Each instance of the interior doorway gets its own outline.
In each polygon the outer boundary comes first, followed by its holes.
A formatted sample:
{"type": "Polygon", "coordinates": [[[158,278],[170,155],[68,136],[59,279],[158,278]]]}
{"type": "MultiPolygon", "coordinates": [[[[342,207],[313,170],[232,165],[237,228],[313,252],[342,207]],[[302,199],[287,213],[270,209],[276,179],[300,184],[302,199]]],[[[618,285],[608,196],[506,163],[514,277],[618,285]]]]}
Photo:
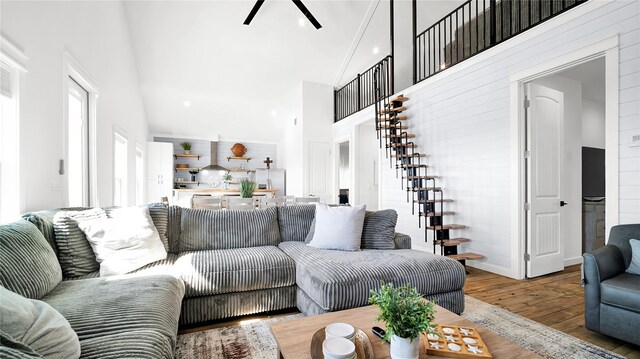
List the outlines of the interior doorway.
{"type": "Polygon", "coordinates": [[[349,204],[350,202],[349,194],[351,185],[350,141],[347,140],[338,144],[338,189],[339,191],[338,196],[339,204],[349,204]]]}
{"type": "Polygon", "coordinates": [[[525,156],[525,223],[526,277],[534,277],[563,270],[567,266],[581,263],[583,253],[604,246],[605,241],[606,169],[606,112],[607,102],[605,57],[599,57],[532,80],[524,83],[525,100],[524,104],[525,156]]]}
{"type": "Polygon", "coordinates": [[[365,204],[368,211],[374,211],[379,209],[379,188],[378,184],[379,158],[379,145],[376,136],[375,124],[366,122],[357,126],[356,134],[355,157],[355,164],[354,168],[355,172],[354,188],[354,192],[357,192],[356,197],[356,204],[365,204]]]}

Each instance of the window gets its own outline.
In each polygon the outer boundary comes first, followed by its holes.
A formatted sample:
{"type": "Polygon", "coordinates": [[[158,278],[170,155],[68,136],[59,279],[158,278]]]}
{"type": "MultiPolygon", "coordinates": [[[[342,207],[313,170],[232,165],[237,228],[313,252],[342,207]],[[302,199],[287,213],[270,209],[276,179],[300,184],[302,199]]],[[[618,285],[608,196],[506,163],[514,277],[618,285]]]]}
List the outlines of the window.
{"type": "Polygon", "coordinates": [[[89,97],[89,93],[72,78],[69,76],[67,138],[66,150],[67,168],[67,183],[66,190],[68,205],[72,207],[89,206],[89,124],[88,119],[89,97]]]}
{"type": "Polygon", "coordinates": [[[136,205],[144,205],[144,152],[143,148],[140,144],[136,144],[135,161],[135,200],[136,205]]]}
{"type": "Polygon", "coordinates": [[[127,153],[128,141],[125,136],[117,131],[114,131],[114,176],[113,199],[113,204],[116,206],[128,206],[127,189],[127,176],[128,158],[127,153]]]}
{"type": "Polygon", "coordinates": [[[20,170],[19,161],[19,131],[18,108],[18,69],[8,64],[7,62],[0,60],[0,223],[5,223],[19,218],[20,210],[20,180],[19,176],[20,170]]]}

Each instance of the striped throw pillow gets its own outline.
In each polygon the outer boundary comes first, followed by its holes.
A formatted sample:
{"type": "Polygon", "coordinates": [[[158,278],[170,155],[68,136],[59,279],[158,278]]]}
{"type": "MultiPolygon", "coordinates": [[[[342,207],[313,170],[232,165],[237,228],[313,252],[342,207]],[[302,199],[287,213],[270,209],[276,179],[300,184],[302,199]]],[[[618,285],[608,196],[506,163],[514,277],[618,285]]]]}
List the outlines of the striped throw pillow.
{"type": "Polygon", "coordinates": [[[59,260],[65,278],[76,278],[97,271],[100,267],[97,261],[94,253],[84,233],[79,229],[77,220],[103,219],[107,218],[106,212],[100,208],[93,208],[82,211],[61,211],[56,214],[53,221],[59,260]]]}

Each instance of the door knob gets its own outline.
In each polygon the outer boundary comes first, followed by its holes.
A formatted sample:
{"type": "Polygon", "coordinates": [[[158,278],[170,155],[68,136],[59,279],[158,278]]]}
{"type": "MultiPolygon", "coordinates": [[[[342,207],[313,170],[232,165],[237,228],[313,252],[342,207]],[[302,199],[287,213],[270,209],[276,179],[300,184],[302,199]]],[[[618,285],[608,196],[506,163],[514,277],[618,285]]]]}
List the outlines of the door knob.
{"type": "Polygon", "coordinates": [[[569,204],[564,201],[560,201],[560,206],[562,206],[560,207],[565,206],[569,204]]]}

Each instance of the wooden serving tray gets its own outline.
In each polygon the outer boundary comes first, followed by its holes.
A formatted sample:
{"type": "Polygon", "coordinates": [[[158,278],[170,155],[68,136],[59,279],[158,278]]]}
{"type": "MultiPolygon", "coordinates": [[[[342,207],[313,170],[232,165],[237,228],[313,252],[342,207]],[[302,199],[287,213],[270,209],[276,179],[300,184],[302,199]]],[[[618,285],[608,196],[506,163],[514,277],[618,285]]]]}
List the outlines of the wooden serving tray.
{"type": "MultiPolygon", "coordinates": [[[[355,328],[355,338],[354,342],[356,349],[357,359],[374,359],[374,356],[372,344],[368,337],[362,330],[355,328]]],[[[322,327],[315,332],[312,338],[310,353],[312,359],[324,359],[324,357],[322,345],[325,339],[325,327],[322,327]]]]}
{"type": "Polygon", "coordinates": [[[452,325],[437,325],[435,333],[439,337],[435,339],[432,335],[426,336],[424,341],[428,354],[456,358],[469,358],[473,357],[482,358],[492,358],[492,356],[476,329],[472,327],[463,327],[452,325]],[[455,344],[461,347],[459,351],[452,350],[448,344],[455,344]],[[445,333],[445,329],[449,329],[454,330],[452,334],[445,333]],[[474,348],[478,350],[475,353],[474,348]]]}

